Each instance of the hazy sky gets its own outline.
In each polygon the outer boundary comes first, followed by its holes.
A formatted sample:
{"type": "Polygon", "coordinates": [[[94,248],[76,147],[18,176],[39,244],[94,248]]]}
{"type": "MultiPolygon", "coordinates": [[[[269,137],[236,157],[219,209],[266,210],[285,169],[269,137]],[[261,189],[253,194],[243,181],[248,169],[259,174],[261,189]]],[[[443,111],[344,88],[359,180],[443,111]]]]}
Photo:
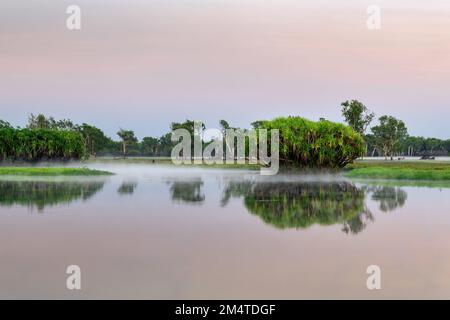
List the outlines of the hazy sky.
{"type": "Polygon", "coordinates": [[[119,127],[135,130],[139,138],[148,135],[160,135],[168,130],[171,121],[182,121],[187,118],[205,121],[208,127],[214,127],[222,117],[234,125],[246,127],[254,120],[271,118],[280,115],[299,115],[315,120],[321,117],[342,122],[339,105],[345,99],[358,98],[379,115],[391,114],[405,120],[411,134],[450,138],[450,0],[355,0],[339,1],[307,0],[71,0],[1,0],[0,8],[0,118],[23,126],[29,113],[43,113],[97,125],[113,136],[119,127]],[[71,4],[80,5],[82,12],[82,31],[66,30],[66,7],[71,4]],[[375,3],[382,9],[380,30],[368,30],[366,8],[375,3]]]}

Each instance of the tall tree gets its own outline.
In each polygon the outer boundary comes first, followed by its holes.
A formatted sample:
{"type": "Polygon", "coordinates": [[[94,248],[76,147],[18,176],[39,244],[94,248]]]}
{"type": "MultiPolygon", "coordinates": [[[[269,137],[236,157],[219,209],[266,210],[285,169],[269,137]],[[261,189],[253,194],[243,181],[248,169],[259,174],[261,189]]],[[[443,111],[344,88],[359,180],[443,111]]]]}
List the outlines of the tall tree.
{"type": "Polygon", "coordinates": [[[60,120],[56,120],[52,117],[47,117],[43,114],[39,114],[36,116],[31,113],[28,119],[28,123],[27,128],[34,130],[39,129],[43,129],[66,130],[76,130],[77,127],[71,120],[67,119],[60,120]]]}
{"type": "Polygon", "coordinates": [[[11,124],[9,122],[2,120],[0,120],[0,129],[8,128],[12,128],[11,124]]]}
{"type": "Polygon", "coordinates": [[[51,126],[52,122],[55,122],[53,118],[51,117],[47,119],[47,118],[44,114],[39,114],[36,116],[32,113],[31,113],[28,119],[28,123],[27,128],[32,129],[30,130],[43,129],[49,129],[51,126]]]}
{"type": "Polygon", "coordinates": [[[202,122],[200,127],[196,127],[196,121],[188,120],[187,120],[182,123],[178,123],[174,122],[171,125],[171,130],[173,131],[179,129],[185,129],[190,133],[191,139],[191,157],[195,157],[195,148],[194,146],[196,143],[202,146],[202,151],[203,149],[203,132],[204,132],[206,128],[204,124],[202,122]]]}
{"type": "Polygon", "coordinates": [[[392,161],[394,153],[397,149],[401,141],[408,136],[407,129],[404,122],[395,118],[395,117],[385,115],[379,118],[379,125],[372,127],[371,131],[372,130],[375,142],[376,147],[381,150],[385,157],[389,156],[392,161]]]}
{"type": "Polygon", "coordinates": [[[122,140],[122,148],[124,159],[126,156],[130,145],[132,145],[133,143],[137,143],[137,139],[134,134],[134,131],[130,130],[126,130],[120,129],[117,133],[117,134],[122,140]]]}
{"type": "Polygon", "coordinates": [[[142,139],[141,146],[141,153],[148,156],[155,156],[157,155],[158,147],[158,139],[153,137],[145,137],[142,139]]]}
{"type": "Polygon", "coordinates": [[[92,156],[96,156],[98,152],[107,148],[111,141],[111,139],[106,136],[102,130],[94,126],[84,123],[77,127],[77,131],[79,131],[83,137],[87,152],[92,156]]]}
{"type": "Polygon", "coordinates": [[[357,132],[364,136],[365,132],[375,116],[375,114],[367,108],[364,104],[357,100],[347,100],[341,104],[342,110],[342,114],[346,122],[357,132]]]}
{"type": "Polygon", "coordinates": [[[156,155],[161,156],[169,156],[171,155],[171,151],[174,145],[174,144],[171,139],[171,133],[167,133],[159,138],[158,141],[158,145],[156,155]]]}

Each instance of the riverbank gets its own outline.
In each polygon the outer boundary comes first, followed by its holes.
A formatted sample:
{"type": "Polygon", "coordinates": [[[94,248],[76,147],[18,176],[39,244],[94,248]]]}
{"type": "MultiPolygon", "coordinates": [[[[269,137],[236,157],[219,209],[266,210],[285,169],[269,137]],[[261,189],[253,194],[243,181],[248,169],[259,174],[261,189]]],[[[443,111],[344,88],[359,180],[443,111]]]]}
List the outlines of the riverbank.
{"type": "Polygon", "coordinates": [[[450,181],[450,163],[446,162],[428,161],[363,161],[358,161],[346,167],[344,175],[350,178],[375,179],[409,180],[427,180],[450,181]]]}
{"type": "MultiPolygon", "coordinates": [[[[411,180],[422,181],[450,181],[450,161],[426,161],[408,160],[404,161],[366,160],[359,160],[348,166],[342,171],[345,177],[357,179],[411,180]]],[[[153,165],[174,166],[170,158],[129,158],[125,159],[119,158],[98,158],[79,163],[80,167],[34,167],[20,166],[16,167],[10,166],[0,167],[0,175],[29,176],[98,176],[111,175],[112,173],[102,170],[101,166],[96,169],[89,169],[81,166],[96,164],[145,165],[153,165]]],[[[213,165],[201,164],[196,165],[183,165],[184,167],[226,169],[257,170],[260,166],[251,164],[226,164],[222,165],[218,164],[213,165]]],[[[285,174],[290,172],[294,174],[300,172],[304,173],[304,170],[281,169],[285,174]]],[[[307,170],[308,173],[324,173],[320,170],[307,170]]],[[[334,169],[331,173],[337,173],[334,169]]]]}
{"type": "Polygon", "coordinates": [[[106,171],[90,169],[86,168],[72,168],[50,167],[0,167],[0,176],[4,175],[23,176],[99,176],[112,175],[112,173],[106,171]]]}

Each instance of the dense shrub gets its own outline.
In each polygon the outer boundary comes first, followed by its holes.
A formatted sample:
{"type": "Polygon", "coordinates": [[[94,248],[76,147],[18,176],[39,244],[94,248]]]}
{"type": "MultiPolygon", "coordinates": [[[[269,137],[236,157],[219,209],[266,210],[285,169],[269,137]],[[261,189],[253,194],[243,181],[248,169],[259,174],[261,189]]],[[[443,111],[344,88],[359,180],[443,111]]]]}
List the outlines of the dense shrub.
{"type": "Polygon", "coordinates": [[[365,146],[363,138],[350,127],[345,125],[324,120],[317,122],[313,122],[300,117],[290,117],[284,118],[280,117],[270,121],[261,121],[258,128],[269,129],[279,129],[280,135],[280,163],[287,165],[315,168],[337,168],[344,167],[351,162],[364,154],[365,146]]]}
{"type": "Polygon", "coordinates": [[[0,130],[0,160],[10,159],[11,160],[24,160],[28,161],[47,160],[58,160],[81,159],[86,155],[86,151],[82,136],[78,132],[67,130],[35,129],[36,130],[25,129],[4,128],[0,130]]]}

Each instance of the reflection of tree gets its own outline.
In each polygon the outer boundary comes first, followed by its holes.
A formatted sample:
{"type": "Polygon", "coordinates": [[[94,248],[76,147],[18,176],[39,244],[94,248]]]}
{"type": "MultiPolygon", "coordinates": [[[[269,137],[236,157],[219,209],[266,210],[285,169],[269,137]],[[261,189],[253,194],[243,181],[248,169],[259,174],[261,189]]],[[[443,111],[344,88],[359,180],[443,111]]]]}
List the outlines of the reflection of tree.
{"type": "Polygon", "coordinates": [[[364,230],[368,223],[375,221],[373,215],[369,209],[365,205],[365,210],[351,219],[343,223],[342,231],[348,234],[350,233],[355,234],[357,234],[364,230]]]}
{"type": "Polygon", "coordinates": [[[137,188],[137,183],[135,182],[123,182],[119,188],[118,188],[117,192],[122,195],[129,195],[134,193],[136,186],[137,188]]]}
{"type": "Polygon", "coordinates": [[[222,204],[225,205],[232,196],[243,196],[246,208],[252,213],[258,215],[267,223],[282,229],[289,228],[306,228],[316,224],[324,225],[343,224],[343,230],[348,233],[357,233],[363,230],[367,222],[374,219],[365,204],[365,194],[363,190],[350,183],[344,182],[323,183],[287,182],[248,182],[239,183],[230,183],[224,193],[222,204]]]}
{"type": "Polygon", "coordinates": [[[37,207],[38,211],[42,211],[45,207],[52,206],[59,204],[67,204],[79,199],[87,200],[103,188],[104,182],[100,181],[66,181],[62,182],[58,181],[0,181],[0,206],[24,205],[32,208],[37,207]]]}
{"type": "Polygon", "coordinates": [[[181,181],[177,181],[169,182],[171,186],[170,187],[171,195],[173,200],[185,202],[190,203],[200,203],[205,200],[205,196],[202,190],[203,182],[201,179],[194,179],[196,180],[181,181]]]}
{"type": "Polygon", "coordinates": [[[399,187],[380,186],[369,188],[369,191],[372,192],[372,200],[379,202],[379,207],[381,211],[385,212],[389,212],[394,210],[400,207],[404,206],[407,199],[407,193],[399,187]]]}

